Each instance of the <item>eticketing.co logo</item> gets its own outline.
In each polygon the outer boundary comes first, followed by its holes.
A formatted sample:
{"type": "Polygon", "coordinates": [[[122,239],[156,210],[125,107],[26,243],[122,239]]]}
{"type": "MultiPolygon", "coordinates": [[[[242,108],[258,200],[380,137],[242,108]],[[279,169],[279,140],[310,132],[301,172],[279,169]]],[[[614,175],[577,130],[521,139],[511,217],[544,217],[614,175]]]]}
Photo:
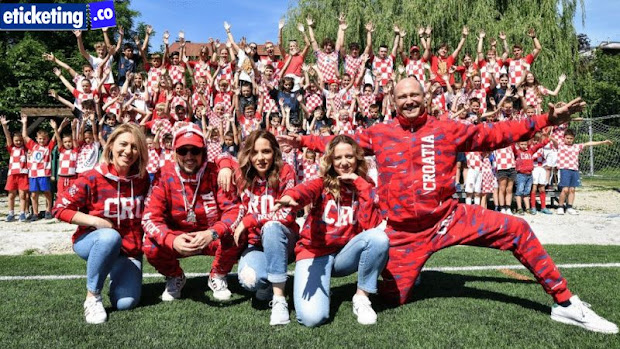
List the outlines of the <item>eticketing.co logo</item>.
{"type": "Polygon", "coordinates": [[[116,26],[116,18],[113,1],[104,1],[87,4],[30,4],[26,3],[0,4],[0,30],[13,30],[18,31],[41,30],[88,30],[90,25],[90,29],[96,29],[116,26]]]}

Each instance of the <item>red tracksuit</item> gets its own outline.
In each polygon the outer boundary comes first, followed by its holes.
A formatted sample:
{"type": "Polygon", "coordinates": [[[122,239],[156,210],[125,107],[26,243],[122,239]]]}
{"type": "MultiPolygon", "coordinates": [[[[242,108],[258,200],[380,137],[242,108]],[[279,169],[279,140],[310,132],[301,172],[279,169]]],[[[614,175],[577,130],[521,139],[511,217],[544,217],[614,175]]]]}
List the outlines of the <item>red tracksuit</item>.
{"type": "MultiPolygon", "coordinates": [[[[149,189],[149,179],[148,174],[141,178],[137,175],[119,178],[112,165],[101,163],[94,168],[80,175],[71,186],[67,188],[64,192],[60,193],[53,211],[55,217],[66,222],[70,222],[78,211],[94,216],[108,219],[114,224],[113,228],[119,232],[122,238],[121,250],[124,255],[136,258],[142,256],[142,247],[143,231],[141,221],[145,198],[149,189]]],[[[93,227],[79,226],[72,238],[73,243],[81,236],[97,229],[93,227]]]]}
{"type": "Polygon", "coordinates": [[[517,143],[513,144],[513,152],[515,156],[516,166],[516,172],[523,174],[530,174],[531,176],[534,167],[533,154],[548,143],[549,143],[549,140],[545,140],[534,145],[529,145],[526,151],[521,150],[517,143]]]}
{"type": "Polygon", "coordinates": [[[374,185],[359,177],[352,183],[356,190],[355,194],[348,186],[342,186],[340,192],[341,197],[337,199],[324,188],[323,178],[319,178],[305,182],[284,193],[299,203],[300,208],[312,203],[313,207],[302,228],[295,250],[297,260],[320,257],[338,252],[355,236],[363,231],[377,227],[382,221],[378,206],[374,185]]]}
{"type": "Polygon", "coordinates": [[[208,162],[196,175],[187,175],[179,170],[176,163],[171,163],[162,168],[158,176],[154,181],[146,202],[142,223],[146,236],[143,249],[148,261],[152,265],[163,275],[169,277],[180,277],[183,273],[177,258],[183,258],[173,247],[173,242],[175,238],[183,233],[195,232],[210,229],[216,230],[220,238],[210,244],[203,250],[201,254],[215,256],[211,270],[211,274],[226,275],[232,268],[245,247],[241,245],[237,247],[232,238],[232,232],[241,219],[242,213],[239,209],[239,202],[234,190],[227,192],[217,186],[217,169],[215,164],[208,162]],[[195,202],[194,210],[197,222],[188,222],[187,217],[188,213],[186,209],[181,188],[184,185],[188,203],[192,203],[195,195],[199,195],[195,202]],[[200,186],[197,190],[199,176],[201,177],[200,186]],[[183,183],[179,177],[179,173],[183,178],[183,183]]]}
{"type": "MultiPolygon", "coordinates": [[[[277,201],[287,189],[292,189],[295,185],[295,170],[289,165],[283,162],[283,167],[280,169],[278,187],[274,188],[268,186],[268,181],[257,178],[252,185],[251,185],[240,194],[241,199],[245,213],[245,216],[242,221],[247,231],[249,244],[256,246],[261,246],[261,229],[263,225],[269,221],[277,221],[284,225],[296,236],[298,235],[299,227],[295,220],[296,218],[295,211],[288,208],[281,209],[274,213],[272,210],[276,199],[277,201]]],[[[239,177],[236,183],[241,183],[239,177]]]]}
{"type": "MultiPolygon", "coordinates": [[[[455,191],[453,174],[455,170],[457,152],[484,151],[505,147],[521,139],[528,139],[548,124],[548,115],[540,115],[527,120],[467,125],[450,120],[440,121],[425,114],[413,120],[408,120],[401,116],[384,124],[377,124],[355,134],[354,138],[368,153],[376,156],[379,174],[379,193],[382,216],[388,220],[386,232],[390,240],[389,258],[379,292],[389,301],[404,303],[411,297],[414,283],[426,260],[435,252],[443,248],[455,245],[468,245],[489,247],[511,251],[536,277],[547,293],[553,296],[556,302],[567,301],[571,295],[564,279],[526,222],[522,219],[487,210],[479,206],[463,205],[451,197],[455,191]]],[[[301,145],[321,151],[329,139],[315,136],[304,136],[301,145]]]]}

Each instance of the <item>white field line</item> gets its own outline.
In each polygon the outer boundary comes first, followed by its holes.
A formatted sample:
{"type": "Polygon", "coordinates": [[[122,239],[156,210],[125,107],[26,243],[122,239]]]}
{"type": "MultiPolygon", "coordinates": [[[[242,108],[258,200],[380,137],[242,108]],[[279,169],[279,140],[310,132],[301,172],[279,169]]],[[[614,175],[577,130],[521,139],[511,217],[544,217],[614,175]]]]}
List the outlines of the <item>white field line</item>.
{"type": "MultiPolygon", "coordinates": [[[[442,272],[459,271],[476,271],[493,270],[508,269],[512,270],[521,269],[525,269],[525,267],[521,265],[492,265],[490,266],[473,266],[451,267],[436,267],[424,268],[423,271],[438,271],[442,272]]],[[[28,275],[24,276],[0,276],[0,281],[29,280],[60,280],[83,279],[87,277],[84,275],[28,275]]],[[[558,268],[563,269],[601,268],[620,268],[620,263],[578,263],[576,264],[557,264],[558,268]]],[[[203,277],[207,275],[206,273],[186,273],[186,277],[190,278],[197,277],[203,277]]],[[[162,275],[158,273],[148,273],[143,274],[143,278],[153,278],[162,277],[162,275]]],[[[288,274],[293,276],[293,271],[289,271],[288,274]]],[[[234,275],[237,273],[230,273],[234,275]]]]}

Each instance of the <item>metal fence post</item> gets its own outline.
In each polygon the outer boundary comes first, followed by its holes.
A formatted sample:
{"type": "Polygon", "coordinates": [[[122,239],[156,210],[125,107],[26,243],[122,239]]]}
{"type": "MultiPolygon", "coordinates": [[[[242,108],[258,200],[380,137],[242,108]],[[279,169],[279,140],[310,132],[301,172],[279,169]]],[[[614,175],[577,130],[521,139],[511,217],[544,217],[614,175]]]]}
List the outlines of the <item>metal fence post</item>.
{"type": "MultiPolygon", "coordinates": [[[[594,174],[594,147],[591,146],[587,148],[589,148],[590,162],[590,174],[588,175],[593,176],[594,174]]],[[[588,123],[589,142],[593,142],[593,134],[592,119],[591,117],[588,121],[588,123]]]]}

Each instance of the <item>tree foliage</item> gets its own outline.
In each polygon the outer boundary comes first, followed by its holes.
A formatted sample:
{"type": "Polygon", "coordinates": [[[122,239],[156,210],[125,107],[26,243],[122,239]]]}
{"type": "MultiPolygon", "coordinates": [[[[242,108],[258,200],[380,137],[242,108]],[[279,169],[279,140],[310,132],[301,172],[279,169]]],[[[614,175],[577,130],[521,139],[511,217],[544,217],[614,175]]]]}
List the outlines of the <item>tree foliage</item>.
{"type": "MultiPolygon", "coordinates": [[[[596,117],[619,114],[620,112],[620,55],[614,55],[606,53],[600,50],[595,50],[592,56],[581,57],[578,67],[578,92],[589,105],[588,112],[589,116],[596,117]]],[[[619,119],[609,119],[616,122],[616,126],[620,126],[619,119]]]]}
{"type": "Polygon", "coordinates": [[[492,0],[437,0],[433,1],[419,0],[371,0],[349,1],[327,0],[300,0],[287,12],[287,25],[285,29],[285,38],[299,38],[300,34],[296,31],[296,23],[305,23],[305,17],[310,14],[316,22],[315,33],[319,42],[326,37],[336,37],[338,23],[337,18],[339,13],[346,13],[348,23],[346,42],[365,42],[365,22],[372,21],[377,29],[373,35],[373,48],[385,43],[391,48],[394,36],[392,29],[394,22],[406,31],[405,46],[417,44],[417,27],[429,25],[433,27],[432,46],[435,51],[441,42],[448,42],[453,50],[459,40],[462,27],[466,24],[471,30],[460,57],[467,52],[475,54],[477,42],[477,32],[482,29],[486,31],[485,50],[488,49],[488,37],[496,37],[500,31],[506,32],[509,45],[521,44],[527,53],[533,50],[533,42],[526,34],[529,27],[535,28],[543,49],[532,67],[534,73],[544,86],[554,88],[561,73],[567,73],[568,80],[561,92],[560,99],[566,99],[576,95],[574,80],[577,57],[577,42],[573,21],[577,6],[583,7],[583,0],[548,0],[526,1],[492,0]]]}

